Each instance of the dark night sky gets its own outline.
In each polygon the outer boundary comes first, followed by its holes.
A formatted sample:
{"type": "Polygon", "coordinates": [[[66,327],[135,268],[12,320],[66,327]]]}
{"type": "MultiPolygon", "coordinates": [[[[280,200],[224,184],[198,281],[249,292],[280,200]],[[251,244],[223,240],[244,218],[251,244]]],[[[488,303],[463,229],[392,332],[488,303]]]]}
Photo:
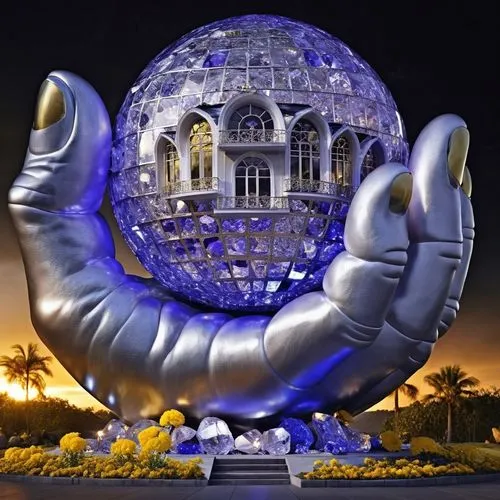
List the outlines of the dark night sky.
{"type": "MultiPolygon", "coordinates": [[[[68,69],[87,79],[101,95],[112,117],[116,114],[128,88],[145,65],[168,44],[193,28],[221,18],[250,13],[280,14],[313,24],[337,36],[363,57],[375,69],[391,90],[405,122],[410,145],[424,125],[438,114],[453,112],[464,118],[472,135],[468,163],[473,179],[473,200],[476,216],[476,245],[458,321],[436,349],[424,372],[446,363],[456,362],[488,384],[500,384],[500,371],[495,366],[500,354],[499,319],[500,246],[497,227],[500,175],[499,77],[500,33],[495,3],[488,0],[464,1],[336,1],[238,2],[156,2],[144,0],[133,2],[103,0],[99,2],[7,2],[0,10],[1,86],[0,156],[2,171],[0,179],[0,311],[0,354],[6,352],[12,343],[36,340],[29,320],[24,276],[17,246],[6,209],[7,190],[21,166],[27,144],[38,87],[52,69],[68,69]]],[[[53,385],[70,395],[72,379],[58,366],[53,385]]],[[[118,240],[118,254],[130,271],[140,272],[140,267],[118,240]]],[[[106,205],[103,213],[112,220],[106,205]]],[[[417,383],[423,378],[420,373],[414,379],[417,383]]]]}

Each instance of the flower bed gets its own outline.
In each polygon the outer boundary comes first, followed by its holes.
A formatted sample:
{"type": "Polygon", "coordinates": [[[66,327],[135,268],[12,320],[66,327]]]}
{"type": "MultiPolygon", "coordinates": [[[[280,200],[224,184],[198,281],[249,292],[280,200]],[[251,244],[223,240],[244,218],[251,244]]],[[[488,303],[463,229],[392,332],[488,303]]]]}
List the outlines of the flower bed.
{"type": "MultiPolygon", "coordinates": [[[[366,458],[363,465],[354,465],[340,462],[335,459],[328,461],[315,461],[313,471],[298,473],[297,478],[307,480],[380,480],[429,478],[441,476],[458,476],[481,474],[490,474],[500,472],[500,458],[474,445],[451,445],[443,446],[426,437],[418,437],[411,440],[410,449],[413,456],[409,458],[388,458],[382,459],[366,458]]],[[[397,447],[392,435],[386,439],[388,451],[392,451],[397,447]]]]}
{"type": "Polygon", "coordinates": [[[455,475],[474,474],[475,470],[466,465],[455,462],[452,462],[445,465],[436,465],[431,462],[418,459],[388,459],[378,460],[371,458],[366,458],[362,466],[341,463],[335,459],[328,461],[315,461],[313,471],[299,474],[299,478],[308,480],[313,479],[327,480],[332,479],[404,479],[428,477],[432,477],[440,475],[455,475]]]}
{"type": "Polygon", "coordinates": [[[9,448],[0,460],[0,474],[7,475],[19,475],[82,478],[158,479],[205,479],[204,475],[200,465],[203,461],[199,458],[193,458],[185,462],[167,457],[165,451],[170,447],[170,437],[167,433],[150,431],[140,436],[142,447],[139,453],[136,453],[136,443],[127,439],[119,439],[114,443],[109,457],[97,456],[85,456],[86,441],[76,433],[71,433],[64,436],[60,442],[61,455],[47,454],[43,448],[32,446],[28,448],[9,448]]]}

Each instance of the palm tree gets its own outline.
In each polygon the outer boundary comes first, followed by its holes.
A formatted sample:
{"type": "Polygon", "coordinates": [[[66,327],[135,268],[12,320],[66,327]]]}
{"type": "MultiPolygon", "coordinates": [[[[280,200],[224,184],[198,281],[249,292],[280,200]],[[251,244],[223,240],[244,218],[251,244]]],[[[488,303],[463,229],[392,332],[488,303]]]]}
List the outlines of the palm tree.
{"type": "Polygon", "coordinates": [[[26,414],[26,420],[27,432],[29,432],[28,404],[29,400],[29,388],[35,388],[41,396],[46,386],[43,375],[50,376],[54,376],[48,365],[54,359],[50,356],[42,356],[39,351],[39,346],[33,343],[29,343],[26,351],[19,343],[12,346],[15,354],[11,357],[6,355],[0,356],[0,365],[4,370],[4,374],[9,383],[17,383],[25,390],[26,414]]]}
{"type": "Polygon", "coordinates": [[[398,418],[400,410],[399,401],[399,396],[400,392],[407,397],[413,401],[416,400],[419,394],[419,390],[415,385],[404,383],[396,389],[392,394],[394,395],[394,423],[396,433],[398,428],[398,418]]]}
{"type": "Polygon", "coordinates": [[[476,387],[480,381],[474,377],[470,377],[467,373],[463,371],[459,365],[441,367],[440,372],[435,372],[425,376],[424,381],[430,385],[434,390],[434,394],[424,395],[423,402],[433,401],[446,403],[448,411],[447,428],[447,442],[450,443],[452,436],[452,412],[454,407],[461,402],[463,398],[474,393],[468,389],[476,387]]]}
{"type": "Polygon", "coordinates": [[[411,384],[405,383],[400,386],[393,392],[394,398],[394,410],[396,415],[400,412],[399,399],[399,394],[400,392],[414,402],[418,397],[419,393],[419,389],[415,386],[411,384]]]}

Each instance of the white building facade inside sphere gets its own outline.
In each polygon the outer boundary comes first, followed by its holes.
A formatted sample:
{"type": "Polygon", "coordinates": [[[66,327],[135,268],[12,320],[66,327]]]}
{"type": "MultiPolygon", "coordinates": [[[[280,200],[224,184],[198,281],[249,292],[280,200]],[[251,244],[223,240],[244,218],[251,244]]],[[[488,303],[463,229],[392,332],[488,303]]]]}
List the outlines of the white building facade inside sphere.
{"type": "Polygon", "coordinates": [[[358,132],[351,127],[327,122],[320,112],[308,105],[280,105],[271,98],[252,89],[245,89],[215,111],[201,106],[188,110],[181,118],[175,130],[161,132],[155,144],[155,163],[160,190],[172,197],[213,197],[217,199],[216,210],[288,210],[288,198],[350,198],[363,179],[374,169],[387,161],[387,154],[380,138],[366,133],[358,132]]]}

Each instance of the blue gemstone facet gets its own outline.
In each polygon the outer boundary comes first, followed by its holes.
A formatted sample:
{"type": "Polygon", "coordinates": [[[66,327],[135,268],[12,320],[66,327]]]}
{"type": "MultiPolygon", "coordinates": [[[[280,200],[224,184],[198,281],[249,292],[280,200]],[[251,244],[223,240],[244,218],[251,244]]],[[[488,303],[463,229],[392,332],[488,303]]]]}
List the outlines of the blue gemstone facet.
{"type": "Polygon", "coordinates": [[[316,446],[318,450],[336,454],[346,453],[349,447],[347,439],[341,425],[336,418],[330,415],[319,413],[313,413],[312,426],[317,437],[316,446]]]}
{"type": "Polygon", "coordinates": [[[287,418],[281,421],[280,427],[284,428],[291,435],[291,449],[292,453],[305,454],[310,448],[315,440],[312,432],[308,426],[302,420],[294,418],[287,418]]]}

